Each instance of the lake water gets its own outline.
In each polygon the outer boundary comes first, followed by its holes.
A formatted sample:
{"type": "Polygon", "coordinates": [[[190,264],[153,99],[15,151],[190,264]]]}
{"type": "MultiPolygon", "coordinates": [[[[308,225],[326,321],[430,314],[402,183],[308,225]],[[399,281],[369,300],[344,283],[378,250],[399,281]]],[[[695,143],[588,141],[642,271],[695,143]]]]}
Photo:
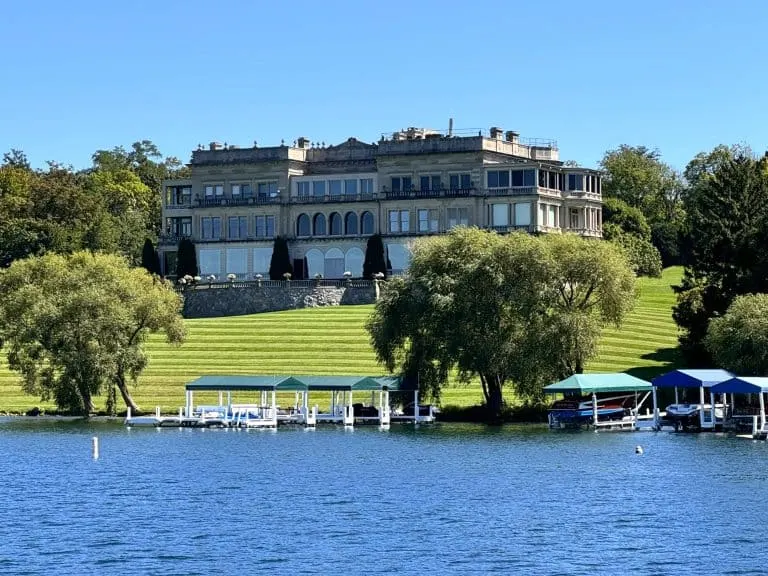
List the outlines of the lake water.
{"type": "Polygon", "coordinates": [[[768,511],[768,444],[711,434],[552,432],[540,427],[487,428],[467,425],[393,426],[388,432],[375,428],[260,431],[124,429],[119,425],[0,420],[0,574],[384,574],[621,574],[768,574],[768,535],[764,520],[768,511]],[[91,436],[100,437],[101,457],[91,459],[91,436]],[[644,455],[634,454],[636,443],[644,445],[644,455]]]}

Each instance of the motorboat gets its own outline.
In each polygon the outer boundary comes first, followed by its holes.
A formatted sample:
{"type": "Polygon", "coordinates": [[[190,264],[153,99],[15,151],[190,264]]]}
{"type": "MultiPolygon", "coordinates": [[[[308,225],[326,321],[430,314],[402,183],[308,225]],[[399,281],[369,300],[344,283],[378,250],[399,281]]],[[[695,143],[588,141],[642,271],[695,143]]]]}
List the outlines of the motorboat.
{"type": "MultiPolygon", "coordinates": [[[[689,428],[701,428],[701,418],[700,414],[703,407],[705,418],[709,421],[712,409],[712,404],[700,404],[679,403],[666,406],[666,420],[671,423],[677,430],[685,430],[689,428]]],[[[723,404],[715,404],[715,419],[722,421],[724,417],[724,409],[723,404]]]]}
{"type": "MultiPolygon", "coordinates": [[[[574,399],[568,398],[554,402],[549,410],[550,421],[555,421],[559,423],[577,425],[589,423],[594,417],[594,409],[593,400],[588,397],[574,399]]],[[[624,401],[624,397],[601,400],[597,400],[597,415],[600,420],[620,420],[630,412],[619,399],[624,401]]]]}

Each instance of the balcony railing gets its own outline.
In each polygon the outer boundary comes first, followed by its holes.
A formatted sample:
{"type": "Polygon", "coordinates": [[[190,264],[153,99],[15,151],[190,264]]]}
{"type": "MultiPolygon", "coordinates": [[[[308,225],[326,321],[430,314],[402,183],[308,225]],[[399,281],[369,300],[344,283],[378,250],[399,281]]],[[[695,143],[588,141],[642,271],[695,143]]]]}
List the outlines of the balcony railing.
{"type": "Polygon", "coordinates": [[[165,208],[168,210],[187,209],[194,207],[191,201],[186,203],[172,204],[166,204],[165,208]]]}
{"type": "Polygon", "coordinates": [[[365,194],[340,194],[317,196],[292,196],[289,198],[289,202],[295,204],[330,203],[354,202],[367,201],[372,201],[377,200],[377,195],[373,193],[369,193],[365,194]]]}
{"type": "Polygon", "coordinates": [[[407,190],[403,191],[383,190],[382,194],[386,200],[399,199],[439,198],[444,197],[454,198],[457,197],[468,197],[474,195],[478,190],[473,187],[468,188],[428,190],[407,190]]]}
{"type": "Polygon", "coordinates": [[[248,197],[222,197],[224,196],[197,198],[195,200],[195,206],[202,208],[225,206],[245,206],[252,205],[279,204],[281,200],[280,196],[255,195],[248,197]]]}
{"type": "Polygon", "coordinates": [[[176,245],[183,239],[191,239],[191,235],[177,234],[161,234],[158,239],[158,244],[163,245],[176,245]]]}
{"type": "Polygon", "coordinates": [[[534,227],[531,225],[504,225],[500,226],[496,225],[491,225],[486,227],[486,229],[494,231],[498,233],[503,234],[519,231],[532,232],[534,227]]]}
{"type": "Polygon", "coordinates": [[[519,196],[538,195],[539,188],[535,186],[524,186],[522,187],[498,188],[492,188],[486,189],[486,196],[519,196]]]}

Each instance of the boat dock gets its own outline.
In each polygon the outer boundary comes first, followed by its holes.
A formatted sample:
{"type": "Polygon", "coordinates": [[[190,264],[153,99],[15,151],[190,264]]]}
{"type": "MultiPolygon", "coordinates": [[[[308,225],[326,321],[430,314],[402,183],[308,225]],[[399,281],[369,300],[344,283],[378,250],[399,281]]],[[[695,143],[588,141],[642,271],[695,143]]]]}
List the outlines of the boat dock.
{"type": "Polygon", "coordinates": [[[346,426],[361,424],[376,424],[388,427],[392,422],[407,423],[430,423],[435,421],[435,410],[432,405],[419,405],[418,390],[405,387],[401,378],[392,376],[374,377],[350,376],[203,376],[185,385],[186,402],[176,415],[162,415],[158,407],[154,415],[133,415],[128,411],[124,424],[129,427],[177,427],[276,428],[280,425],[297,425],[312,427],[322,424],[340,424],[346,426]],[[321,411],[318,404],[310,405],[311,392],[330,392],[331,400],[328,412],[321,411]],[[194,405],[195,392],[217,392],[219,403],[211,405],[194,405]],[[390,404],[390,393],[397,393],[413,399],[403,410],[393,409],[390,404]],[[277,393],[294,392],[294,404],[283,408],[277,404],[277,393]],[[233,393],[246,394],[256,401],[250,403],[233,403],[233,393]],[[370,398],[370,403],[353,403],[353,398],[370,398]]]}

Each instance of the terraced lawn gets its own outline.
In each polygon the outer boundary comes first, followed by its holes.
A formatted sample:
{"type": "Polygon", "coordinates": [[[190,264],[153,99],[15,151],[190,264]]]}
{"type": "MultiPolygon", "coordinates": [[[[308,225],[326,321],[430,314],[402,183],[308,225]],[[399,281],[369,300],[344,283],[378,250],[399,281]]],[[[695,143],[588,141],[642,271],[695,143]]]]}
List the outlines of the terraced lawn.
{"type": "MultiPolygon", "coordinates": [[[[371,306],[345,307],[310,309],[247,316],[188,320],[189,338],[183,346],[176,349],[153,337],[148,346],[150,363],[134,392],[139,406],[148,408],[159,405],[165,410],[173,411],[183,404],[185,383],[203,374],[357,374],[366,375],[383,373],[376,362],[363,325],[371,310],[371,306]]],[[[629,371],[640,377],[649,378],[676,365],[677,330],[671,316],[674,295],[670,286],[680,281],[680,268],[666,269],[661,279],[640,279],[638,305],[620,330],[606,329],[601,342],[599,357],[587,367],[590,372],[629,371]]],[[[22,411],[41,404],[37,398],[23,394],[16,375],[8,371],[3,354],[0,364],[0,411],[22,411]]],[[[480,403],[482,395],[478,385],[452,387],[445,391],[442,401],[444,405],[470,405],[480,403]]]]}

